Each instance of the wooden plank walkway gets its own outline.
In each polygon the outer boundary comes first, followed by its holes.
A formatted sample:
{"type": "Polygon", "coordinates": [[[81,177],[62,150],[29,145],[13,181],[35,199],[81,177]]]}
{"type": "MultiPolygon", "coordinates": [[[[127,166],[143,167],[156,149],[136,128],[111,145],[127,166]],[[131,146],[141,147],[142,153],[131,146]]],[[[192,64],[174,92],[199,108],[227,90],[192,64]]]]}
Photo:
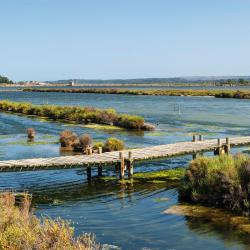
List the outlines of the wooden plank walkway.
{"type": "Polygon", "coordinates": [[[225,139],[217,140],[217,139],[197,141],[193,142],[180,142],[173,144],[169,144],[149,147],[127,150],[120,152],[108,152],[99,154],[85,155],[65,156],[49,158],[40,158],[28,159],[14,160],[0,161],[0,171],[19,171],[45,169],[58,169],[62,168],[85,167],[89,168],[93,166],[100,166],[115,165],[119,163],[123,160],[123,162],[129,161],[131,162],[140,161],[159,158],[171,157],[179,155],[192,154],[199,153],[197,152],[212,151],[222,147],[220,145],[226,145],[230,144],[231,147],[238,146],[250,145],[250,136],[245,137],[241,137],[231,138],[230,142],[225,139]]]}

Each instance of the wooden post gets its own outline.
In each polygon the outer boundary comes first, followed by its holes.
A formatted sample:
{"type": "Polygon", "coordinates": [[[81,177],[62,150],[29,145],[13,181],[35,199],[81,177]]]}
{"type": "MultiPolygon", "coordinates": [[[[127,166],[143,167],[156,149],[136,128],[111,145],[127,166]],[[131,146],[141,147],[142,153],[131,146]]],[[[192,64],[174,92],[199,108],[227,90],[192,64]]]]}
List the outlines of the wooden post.
{"type": "Polygon", "coordinates": [[[98,166],[98,176],[101,177],[102,175],[102,166],[98,166]]]}
{"type": "Polygon", "coordinates": [[[193,160],[197,159],[197,153],[194,153],[193,156],[193,160]]]}
{"type": "Polygon", "coordinates": [[[196,135],[193,135],[193,137],[192,141],[195,142],[196,142],[196,135]]]}
{"type": "MultiPolygon", "coordinates": [[[[98,176],[101,177],[102,175],[102,166],[98,166],[98,176]]],[[[102,152],[102,147],[98,147],[98,154],[101,154],[102,152]]]]}
{"type": "Polygon", "coordinates": [[[124,156],[123,152],[119,152],[120,166],[119,165],[120,169],[119,167],[120,175],[120,179],[123,179],[124,177],[125,167],[124,156]]]}
{"type": "Polygon", "coordinates": [[[228,136],[226,139],[225,152],[227,154],[229,154],[231,150],[230,139],[228,136]]]}
{"type": "Polygon", "coordinates": [[[199,141],[203,141],[203,135],[199,135],[199,141]]]}
{"type": "Polygon", "coordinates": [[[218,138],[217,143],[218,146],[217,147],[214,151],[214,155],[221,155],[225,153],[223,146],[222,148],[222,143],[220,138],[218,138]]]}
{"type": "Polygon", "coordinates": [[[87,180],[90,181],[91,181],[91,167],[88,166],[87,169],[87,180]]]}
{"type": "Polygon", "coordinates": [[[101,154],[102,152],[102,147],[98,147],[98,154],[101,154]]]}
{"type": "Polygon", "coordinates": [[[29,128],[28,127],[27,132],[28,141],[33,142],[35,137],[36,132],[34,128],[29,128]]]}
{"type": "Polygon", "coordinates": [[[92,147],[88,147],[87,150],[87,155],[91,155],[92,153],[92,147]]]}
{"type": "Polygon", "coordinates": [[[128,167],[128,176],[130,179],[133,175],[133,166],[132,153],[133,152],[129,151],[128,156],[127,169],[128,167]]]}

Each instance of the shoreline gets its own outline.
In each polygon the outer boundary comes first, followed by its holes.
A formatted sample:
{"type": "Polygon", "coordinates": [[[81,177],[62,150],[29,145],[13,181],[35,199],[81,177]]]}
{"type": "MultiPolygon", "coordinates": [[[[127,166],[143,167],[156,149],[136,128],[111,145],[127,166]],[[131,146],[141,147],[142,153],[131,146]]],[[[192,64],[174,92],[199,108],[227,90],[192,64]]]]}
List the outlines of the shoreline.
{"type": "Polygon", "coordinates": [[[45,117],[50,120],[57,121],[64,121],[68,123],[72,123],[73,122],[80,125],[86,125],[92,123],[103,125],[108,125],[122,128],[135,131],[142,131],[153,130],[154,126],[145,122],[144,118],[140,116],[125,114],[118,113],[113,109],[100,109],[92,107],[63,106],[51,105],[35,105],[31,103],[25,102],[13,102],[6,100],[0,100],[0,111],[8,113],[20,114],[28,116],[41,117],[45,117]]]}
{"type": "Polygon", "coordinates": [[[132,95],[141,95],[145,96],[149,95],[154,96],[187,96],[208,97],[223,98],[246,99],[250,99],[250,90],[199,90],[189,89],[181,90],[177,89],[165,90],[142,90],[120,89],[105,89],[101,88],[95,89],[97,88],[89,89],[76,89],[70,88],[66,89],[52,88],[29,88],[21,90],[24,92],[40,92],[63,93],[82,93],[105,94],[109,94],[132,95]]]}

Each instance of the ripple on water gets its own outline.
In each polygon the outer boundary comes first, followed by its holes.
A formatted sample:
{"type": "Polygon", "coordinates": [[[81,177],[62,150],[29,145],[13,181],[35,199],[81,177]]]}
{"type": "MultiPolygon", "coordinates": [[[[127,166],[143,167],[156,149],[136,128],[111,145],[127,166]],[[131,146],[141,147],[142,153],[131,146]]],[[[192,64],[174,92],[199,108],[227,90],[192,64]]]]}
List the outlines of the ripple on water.
{"type": "MultiPolygon", "coordinates": [[[[161,185],[151,184],[122,185],[111,182],[87,184],[85,170],[77,169],[14,173],[0,173],[0,189],[27,190],[33,194],[37,215],[46,214],[52,217],[60,217],[72,220],[76,229],[77,234],[84,232],[92,232],[96,234],[98,240],[127,249],[238,249],[247,248],[249,244],[243,241],[238,237],[233,237],[231,232],[224,228],[217,231],[203,223],[192,220],[182,216],[162,214],[167,208],[178,203],[177,189],[169,189],[161,185]],[[226,232],[222,235],[219,231],[226,232]]],[[[249,101],[243,100],[232,100],[190,97],[175,97],[133,96],[109,95],[36,93],[8,92],[1,92],[1,99],[9,99],[15,101],[28,101],[42,105],[45,98],[51,103],[59,105],[73,105],[96,106],[103,108],[114,107],[120,112],[127,112],[144,116],[147,121],[158,124],[157,129],[154,133],[148,132],[141,135],[129,132],[105,131],[92,130],[83,126],[67,125],[55,122],[50,122],[8,114],[0,113],[0,159],[10,159],[56,156],[60,155],[59,147],[54,142],[61,131],[67,128],[79,133],[90,133],[97,140],[104,140],[108,137],[115,136],[125,140],[127,146],[132,148],[176,142],[177,141],[190,140],[192,133],[202,133],[207,138],[212,138],[250,134],[250,108],[249,101]],[[9,142],[17,142],[24,139],[27,127],[34,127],[37,132],[37,139],[42,141],[51,140],[50,144],[29,147],[19,144],[5,144],[9,142]],[[174,107],[177,103],[180,107],[180,114],[175,112],[174,107]],[[45,136],[53,136],[53,139],[45,136]]],[[[158,170],[182,166],[186,166],[191,157],[187,156],[170,159],[160,160],[135,165],[135,172],[158,170]]],[[[108,168],[104,171],[104,175],[113,175],[113,168],[108,168]]]]}

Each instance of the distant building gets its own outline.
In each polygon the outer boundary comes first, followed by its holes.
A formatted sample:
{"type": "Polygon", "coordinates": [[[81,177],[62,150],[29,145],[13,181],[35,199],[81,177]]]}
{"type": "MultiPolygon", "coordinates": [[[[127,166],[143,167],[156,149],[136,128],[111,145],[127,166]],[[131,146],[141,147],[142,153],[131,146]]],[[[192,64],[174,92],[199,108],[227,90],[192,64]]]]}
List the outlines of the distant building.
{"type": "Polygon", "coordinates": [[[75,84],[73,80],[71,81],[70,81],[68,85],[70,86],[74,86],[75,84]]]}
{"type": "Polygon", "coordinates": [[[39,85],[37,86],[44,85],[48,85],[48,83],[41,82],[35,81],[28,81],[24,82],[19,82],[19,85],[28,86],[36,86],[39,85]]]}

